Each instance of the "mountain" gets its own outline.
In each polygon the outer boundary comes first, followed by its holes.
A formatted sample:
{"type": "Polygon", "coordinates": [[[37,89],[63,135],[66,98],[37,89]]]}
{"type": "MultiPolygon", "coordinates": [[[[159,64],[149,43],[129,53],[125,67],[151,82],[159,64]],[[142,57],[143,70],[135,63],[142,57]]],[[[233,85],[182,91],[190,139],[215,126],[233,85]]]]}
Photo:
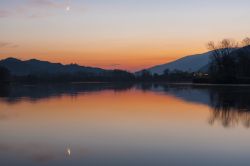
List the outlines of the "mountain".
{"type": "Polygon", "coordinates": [[[11,73],[11,74],[19,76],[23,76],[31,74],[47,73],[50,74],[70,74],[80,72],[85,72],[93,74],[96,74],[101,73],[106,71],[106,70],[98,68],[80,66],[76,64],[62,65],[64,64],[56,63],[52,63],[50,62],[33,59],[25,61],[13,58],[8,58],[0,61],[0,66],[2,66],[8,69],[11,73]]]}
{"type": "MultiPolygon", "coordinates": [[[[208,65],[210,61],[211,55],[212,57],[212,52],[208,52],[206,53],[200,54],[188,56],[182,58],[172,62],[161,65],[156,66],[146,69],[146,70],[151,72],[153,74],[163,74],[166,69],[167,69],[170,71],[179,70],[177,71],[190,72],[194,72],[198,71],[208,65]]],[[[136,73],[141,73],[141,71],[140,71],[136,73]]]]}

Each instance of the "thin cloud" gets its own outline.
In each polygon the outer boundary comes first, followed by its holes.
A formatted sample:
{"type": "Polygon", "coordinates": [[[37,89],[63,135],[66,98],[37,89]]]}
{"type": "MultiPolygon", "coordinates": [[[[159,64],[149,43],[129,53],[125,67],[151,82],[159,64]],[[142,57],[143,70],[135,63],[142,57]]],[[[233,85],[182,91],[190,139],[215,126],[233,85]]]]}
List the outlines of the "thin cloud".
{"type": "Polygon", "coordinates": [[[121,65],[122,64],[111,64],[108,66],[113,67],[117,67],[121,65]]]}
{"type": "Polygon", "coordinates": [[[48,13],[46,13],[48,14],[42,13],[34,13],[32,14],[28,17],[33,18],[44,18],[49,17],[54,15],[48,13]]]}
{"type": "Polygon", "coordinates": [[[20,46],[17,45],[12,43],[6,42],[0,42],[0,48],[15,48],[20,46]]]}
{"type": "Polygon", "coordinates": [[[60,3],[50,0],[30,0],[31,4],[38,7],[45,7],[60,8],[65,7],[65,3],[60,3]]]}
{"type": "Polygon", "coordinates": [[[14,6],[13,7],[8,9],[9,10],[4,9],[0,9],[0,18],[3,18],[12,16],[32,18],[38,18],[52,16],[53,11],[47,9],[62,9],[66,8],[66,4],[64,1],[59,3],[51,0],[28,0],[25,4],[14,6]]]}
{"type": "Polygon", "coordinates": [[[4,10],[0,10],[0,18],[11,16],[11,12],[4,10]]]}
{"type": "MultiPolygon", "coordinates": [[[[7,10],[2,8],[2,10],[0,7],[0,18],[11,17],[16,17],[35,18],[40,18],[51,17],[56,15],[60,13],[60,12],[55,10],[59,10],[62,12],[66,10],[66,8],[70,5],[69,2],[70,1],[63,0],[59,2],[54,0],[27,0],[26,3],[13,6],[7,10]]],[[[74,7],[74,11],[77,12],[84,12],[86,11],[85,8],[84,8],[80,6],[76,6],[78,7],[74,7]]]]}
{"type": "Polygon", "coordinates": [[[103,64],[97,63],[99,64],[93,64],[93,66],[97,66],[108,67],[112,67],[112,68],[121,66],[121,64],[103,64]]]}

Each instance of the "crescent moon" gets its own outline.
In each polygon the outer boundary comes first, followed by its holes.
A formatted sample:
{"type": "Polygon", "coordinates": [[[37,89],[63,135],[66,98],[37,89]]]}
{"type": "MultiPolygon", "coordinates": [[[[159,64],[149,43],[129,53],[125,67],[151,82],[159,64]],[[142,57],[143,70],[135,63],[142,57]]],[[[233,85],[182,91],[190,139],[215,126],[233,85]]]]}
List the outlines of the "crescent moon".
{"type": "Polygon", "coordinates": [[[70,7],[71,1],[72,0],[68,0],[67,3],[66,11],[70,11],[71,9],[71,5],[70,7]]]}
{"type": "Polygon", "coordinates": [[[67,6],[66,9],[66,11],[70,11],[71,8],[69,7],[71,6],[67,6]]]}

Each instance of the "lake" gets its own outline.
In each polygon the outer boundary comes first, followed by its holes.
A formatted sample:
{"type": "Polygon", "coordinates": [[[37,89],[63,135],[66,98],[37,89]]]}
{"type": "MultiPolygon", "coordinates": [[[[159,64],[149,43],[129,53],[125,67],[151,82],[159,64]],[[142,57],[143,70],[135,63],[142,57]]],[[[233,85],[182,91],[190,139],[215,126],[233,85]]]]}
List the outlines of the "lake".
{"type": "Polygon", "coordinates": [[[0,92],[0,166],[34,166],[38,165],[47,166],[75,166],[79,165],[96,166],[137,166],[141,165],[148,166],[188,166],[201,165],[208,166],[212,165],[229,166],[249,165],[250,161],[250,86],[221,86],[182,84],[99,84],[95,83],[90,84],[73,83],[75,84],[41,85],[20,85],[1,87],[0,92]]]}

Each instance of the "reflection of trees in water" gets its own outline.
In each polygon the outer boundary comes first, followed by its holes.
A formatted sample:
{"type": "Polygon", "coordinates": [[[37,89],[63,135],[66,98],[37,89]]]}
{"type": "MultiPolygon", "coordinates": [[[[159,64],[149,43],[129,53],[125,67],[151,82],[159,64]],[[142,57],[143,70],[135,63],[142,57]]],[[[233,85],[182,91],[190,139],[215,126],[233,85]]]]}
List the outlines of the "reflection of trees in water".
{"type": "Polygon", "coordinates": [[[219,86],[185,85],[163,85],[163,90],[169,94],[173,94],[177,97],[185,100],[185,101],[198,103],[205,104],[209,105],[212,109],[211,110],[211,116],[209,119],[209,123],[212,125],[218,122],[225,127],[233,127],[241,124],[250,129],[250,87],[246,86],[219,86]],[[182,92],[189,92],[187,93],[180,93],[182,92]],[[208,97],[206,100],[206,95],[208,97]],[[196,93],[201,92],[203,93],[196,93]]]}
{"type": "Polygon", "coordinates": [[[213,110],[212,109],[210,120],[209,118],[209,123],[212,125],[216,123],[216,122],[220,122],[224,127],[232,127],[241,124],[248,128],[250,127],[250,89],[247,87],[217,87],[219,88],[215,88],[211,89],[210,94],[211,106],[213,110]]]}
{"type": "Polygon", "coordinates": [[[9,85],[4,84],[0,84],[0,97],[4,97],[9,95],[9,88],[10,90],[9,85]]]}
{"type": "Polygon", "coordinates": [[[172,95],[186,101],[186,102],[190,102],[208,105],[211,109],[211,116],[208,123],[212,125],[218,122],[225,127],[232,127],[241,124],[250,129],[250,87],[246,86],[216,86],[196,85],[188,84],[184,85],[172,84],[144,84],[139,87],[144,90],[163,91],[168,95],[172,95]]]}
{"type": "Polygon", "coordinates": [[[218,121],[225,127],[233,127],[239,125],[240,123],[244,125],[245,127],[249,128],[250,126],[250,113],[248,112],[240,112],[236,110],[226,110],[228,111],[222,110],[213,110],[211,116],[209,120],[209,124],[213,125],[217,121],[218,121]]]}
{"type": "MultiPolygon", "coordinates": [[[[166,95],[171,95],[183,100],[194,103],[205,104],[211,107],[211,116],[209,119],[209,123],[212,125],[218,122],[226,127],[232,127],[237,125],[242,124],[246,127],[250,128],[250,87],[218,86],[201,86],[189,84],[185,85],[171,84],[155,84],[150,83],[146,84],[136,84],[135,87],[144,91],[150,91],[165,92],[166,95]]],[[[20,98],[25,98],[34,101],[46,98],[53,97],[60,97],[61,95],[65,95],[76,96],[80,94],[91,92],[95,92],[103,90],[111,90],[115,92],[120,91],[125,91],[130,89],[134,87],[134,83],[128,84],[112,84],[108,83],[94,84],[88,84],[54,84],[30,86],[24,86],[24,85],[0,87],[0,100],[3,100],[12,103],[18,102],[20,98]]]]}

